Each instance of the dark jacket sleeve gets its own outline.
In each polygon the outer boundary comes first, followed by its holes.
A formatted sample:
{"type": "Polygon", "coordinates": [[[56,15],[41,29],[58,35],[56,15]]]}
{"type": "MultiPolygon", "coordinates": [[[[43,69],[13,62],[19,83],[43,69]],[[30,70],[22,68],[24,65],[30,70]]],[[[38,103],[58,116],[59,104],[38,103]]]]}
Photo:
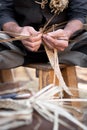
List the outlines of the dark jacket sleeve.
{"type": "Polygon", "coordinates": [[[0,0],[0,29],[1,29],[3,24],[11,21],[15,21],[14,17],[14,13],[13,8],[14,10],[13,4],[13,0],[0,0]]]}
{"type": "Polygon", "coordinates": [[[75,19],[79,19],[82,23],[86,23],[87,9],[87,0],[70,0],[69,5],[68,12],[69,20],[75,19]]]}

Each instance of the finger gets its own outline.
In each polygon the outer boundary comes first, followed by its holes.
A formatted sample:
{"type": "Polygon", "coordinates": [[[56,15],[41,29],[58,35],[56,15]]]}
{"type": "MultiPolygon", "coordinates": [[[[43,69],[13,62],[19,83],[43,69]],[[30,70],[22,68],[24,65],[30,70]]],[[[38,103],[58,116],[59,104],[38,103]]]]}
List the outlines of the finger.
{"type": "Polygon", "coordinates": [[[32,35],[28,37],[30,38],[25,39],[26,41],[33,42],[41,40],[42,34],[38,34],[40,35],[34,35],[36,36],[32,35]]]}
{"type": "Polygon", "coordinates": [[[53,37],[55,37],[65,36],[64,30],[60,29],[59,30],[48,33],[46,34],[53,37]]]}
{"type": "Polygon", "coordinates": [[[22,43],[26,46],[32,47],[33,48],[37,46],[41,45],[42,41],[41,43],[41,40],[36,42],[30,42],[26,40],[22,40],[22,43]]]}
{"type": "Polygon", "coordinates": [[[64,48],[68,47],[68,40],[66,39],[57,39],[54,45],[57,46],[57,45],[62,48],[64,48]]]}
{"type": "Polygon", "coordinates": [[[40,49],[40,44],[39,46],[37,46],[34,48],[28,46],[24,46],[29,50],[34,52],[38,51],[39,47],[40,49]]]}
{"type": "Polygon", "coordinates": [[[40,41],[41,42],[42,41],[41,36],[42,38],[42,34],[38,34],[38,35],[33,36],[29,38],[29,41],[32,42],[40,41]]]}
{"type": "Polygon", "coordinates": [[[55,48],[58,47],[67,47],[68,45],[68,41],[63,39],[59,40],[61,39],[54,39],[54,38],[49,36],[45,36],[44,39],[55,48]]]}
{"type": "Polygon", "coordinates": [[[54,47],[50,45],[52,44],[50,44],[46,41],[44,39],[44,44],[46,44],[47,45],[49,49],[53,50],[55,48],[60,51],[64,51],[65,47],[58,47],[60,46],[54,47]]]}
{"type": "Polygon", "coordinates": [[[45,45],[47,45],[49,49],[54,49],[54,48],[50,43],[49,45],[49,41],[45,39],[43,39],[45,45]]]}
{"type": "Polygon", "coordinates": [[[43,40],[48,44],[46,45],[54,47],[54,45],[55,39],[47,35],[48,36],[44,35],[43,38],[43,40]]]}
{"type": "Polygon", "coordinates": [[[57,47],[55,48],[59,51],[64,51],[66,49],[62,47],[57,47]]]}
{"type": "Polygon", "coordinates": [[[38,34],[40,35],[32,36],[28,36],[30,37],[25,40],[29,42],[42,41],[41,36],[42,38],[42,34],[38,34]]]}
{"type": "Polygon", "coordinates": [[[33,27],[29,27],[28,30],[30,34],[31,35],[36,36],[40,34],[42,33],[40,31],[36,31],[33,27]]]}

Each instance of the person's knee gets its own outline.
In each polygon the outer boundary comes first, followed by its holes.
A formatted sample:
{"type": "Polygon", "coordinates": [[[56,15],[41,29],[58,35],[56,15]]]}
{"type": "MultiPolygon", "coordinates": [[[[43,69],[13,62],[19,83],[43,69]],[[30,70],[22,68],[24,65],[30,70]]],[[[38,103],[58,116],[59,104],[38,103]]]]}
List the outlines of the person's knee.
{"type": "Polygon", "coordinates": [[[1,52],[0,53],[0,69],[5,69],[17,67],[17,66],[21,66],[22,65],[24,61],[24,57],[23,56],[13,52],[9,51],[3,51],[1,52]]]}

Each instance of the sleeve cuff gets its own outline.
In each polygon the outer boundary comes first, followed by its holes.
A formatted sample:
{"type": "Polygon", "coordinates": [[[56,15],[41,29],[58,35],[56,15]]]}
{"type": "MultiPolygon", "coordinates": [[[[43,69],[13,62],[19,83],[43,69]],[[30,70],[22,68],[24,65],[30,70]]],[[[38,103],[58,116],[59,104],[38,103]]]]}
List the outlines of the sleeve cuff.
{"type": "Polygon", "coordinates": [[[4,18],[1,18],[0,21],[0,30],[1,30],[3,25],[8,22],[16,22],[16,20],[12,19],[14,18],[4,16],[4,18]]]}

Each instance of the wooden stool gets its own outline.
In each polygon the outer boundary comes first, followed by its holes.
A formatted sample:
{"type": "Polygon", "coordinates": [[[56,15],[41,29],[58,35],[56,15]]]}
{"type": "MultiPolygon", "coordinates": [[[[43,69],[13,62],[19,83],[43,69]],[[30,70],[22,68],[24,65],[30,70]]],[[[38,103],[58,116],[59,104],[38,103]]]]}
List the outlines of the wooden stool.
{"type": "MultiPolygon", "coordinates": [[[[43,64],[30,64],[25,67],[27,67],[36,69],[37,75],[39,79],[39,90],[48,85],[54,82],[53,81],[54,72],[50,64],[46,63],[46,64],[41,63],[43,64]]],[[[74,87],[75,89],[76,90],[78,89],[78,86],[77,79],[75,66],[71,66],[62,64],[60,64],[60,68],[64,79],[67,86],[70,87],[74,87]]],[[[13,74],[12,75],[12,70],[8,69],[9,70],[0,70],[0,82],[4,83],[5,82],[14,81],[13,74]]],[[[75,98],[79,97],[78,91],[77,91],[71,90],[71,91],[74,96],[72,96],[69,98],[75,98]]],[[[77,106],[78,108],[79,104],[78,102],[72,102],[73,107],[74,106],[77,106]]],[[[57,78],[56,81],[57,86],[59,82],[57,78]]],[[[67,97],[69,97],[66,93],[64,96],[67,97]]]]}
{"type": "MultiPolygon", "coordinates": [[[[53,80],[54,72],[50,64],[48,63],[46,64],[43,63],[39,64],[30,64],[26,67],[33,68],[35,68],[37,72],[36,73],[38,78],[39,76],[39,89],[41,89],[51,83],[53,83],[53,80]]],[[[72,87],[76,87],[77,88],[78,87],[77,83],[77,79],[75,66],[71,66],[62,64],[60,64],[60,68],[64,79],[67,85],[67,86],[72,87]]],[[[57,83],[58,86],[59,81],[56,81],[57,83]]],[[[58,80],[57,78],[56,80],[58,80]]]]}
{"type": "MultiPolygon", "coordinates": [[[[76,68],[77,67],[63,64],[60,64],[60,68],[62,73],[62,75],[67,86],[73,88],[75,88],[71,90],[71,91],[73,95],[73,96],[70,97],[70,96],[65,93],[64,92],[64,97],[74,98],[78,98],[79,96],[79,94],[77,90],[78,90],[78,85],[76,73],[76,68]]],[[[39,79],[39,90],[48,85],[52,83],[53,83],[54,70],[52,68],[50,64],[46,63],[47,64],[42,63],[40,64],[29,64],[27,67],[36,69],[36,73],[39,79]]],[[[78,102],[72,102],[72,106],[74,106],[79,107],[80,105],[80,103],[78,102]]],[[[57,86],[59,82],[57,78],[56,81],[57,86]]]]}

